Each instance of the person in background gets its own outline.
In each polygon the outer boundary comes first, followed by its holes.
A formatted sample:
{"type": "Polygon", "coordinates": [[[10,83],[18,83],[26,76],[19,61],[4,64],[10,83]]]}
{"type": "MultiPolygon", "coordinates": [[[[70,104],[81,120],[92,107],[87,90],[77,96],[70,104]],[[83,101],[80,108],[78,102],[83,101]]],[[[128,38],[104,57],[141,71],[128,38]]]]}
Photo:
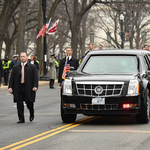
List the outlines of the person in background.
{"type": "Polygon", "coordinates": [[[55,57],[55,61],[56,73],[56,77],[58,78],[59,65],[58,59],[59,58],[55,57]]]}
{"type": "Polygon", "coordinates": [[[149,46],[148,45],[144,45],[145,50],[148,50],[149,52],[149,46]]]}
{"type": "Polygon", "coordinates": [[[31,55],[31,58],[29,62],[31,63],[29,64],[33,64],[36,65],[37,70],[39,71],[39,64],[36,60],[36,56],[35,55],[31,55]]]}
{"type": "Polygon", "coordinates": [[[103,49],[103,45],[100,44],[99,46],[99,50],[102,50],[103,49]]]}
{"type": "Polygon", "coordinates": [[[80,57],[79,59],[79,64],[80,64],[82,60],[81,59],[80,57]]]}
{"type": "Polygon", "coordinates": [[[90,44],[89,47],[88,53],[87,51],[85,55],[87,55],[89,52],[94,50],[94,48],[92,44],[90,44]]]}
{"type": "Polygon", "coordinates": [[[13,94],[14,102],[17,103],[17,108],[19,121],[16,123],[23,123],[25,122],[24,113],[24,106],[23,102],[25,101],[26,105],[29,110],[30,114],[29,121],[33,121],[34,119],[34,105],[36,94],[36,92],[38,88],[38,74],[36,66],[31,64],[27,61],[28,59],[27,55],[25,52],[21,52],[20,57],[20,61],[22,62],[14,66],[12,70],[10,79],[9,84],[9,90],[8,88],[9,93],[13,94]]]}
{"type": "Polygon", "coordinates": [[[18,56],[19,55],[13,55],[13,60],[11,62],[9,68],[10,66],[10,71],[13,67],[13,66],[19,63],[18,56]]]}
{"type": "Polygon", "coordinates": [[[39,61],[37,60],[37,56],[34,57],[36,58],[35,60],[39,65],[39,61]]]}
{"type": "Polygon", "coordinates": [[[6,56],[2,63],[3,64],[4,76],[4,86],[7,86],[8,85],[8,81],[10,70],[10,65],[11,61],[9,60],[8,56],[6,56]]]}
{"type": "Polygon", "coordinates": [[[72,68],[70,67],[74,68],[75,71],[78,67],[79,65],[79,60],[75,58],[72,56],[73,50],[69,47],[67,47],[66,50],[66,56],[60,60],[59,69],[58,83],[60,87],[63,80],[62,77],[63,71],[65,64],[67,56],[69,56],[70,68],[72,68]]]}
{"type": "Polygon", "coordinates": [[[52,54],[50,60],[49,58],[50,68],[50,78],[49,87],[50,89],[54,89],[54,82],[56,78],[56,73],[55,60],[55,56],[56,55],[52,54]]]}
{"type": "Polygon", "coordinates": [[[4,75],[4,73],[2,63],[1,58],[0,61],[0,88],[1,86],[1,80],[3,79],[4,75]]]}

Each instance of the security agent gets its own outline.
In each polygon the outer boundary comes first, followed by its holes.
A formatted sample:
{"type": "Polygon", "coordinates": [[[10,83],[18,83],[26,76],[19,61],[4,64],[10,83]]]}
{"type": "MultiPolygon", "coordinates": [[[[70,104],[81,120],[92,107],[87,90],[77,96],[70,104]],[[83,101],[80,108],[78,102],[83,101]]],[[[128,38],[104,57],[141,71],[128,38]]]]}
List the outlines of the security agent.
{"type": "Polygon", "coordinates": [[[8,57],[9,56],[6,56],[2,63],[3,64],[4,76],[4,86],[7,86],[8,82],[9,75],[10,71],[10,67],[9,67],[11,62],[8,57]]]}
{"type": "Polygon", "coordinates": [[[11,61],[9,68],[10,66],[10,71],[13,67],[13,66],[19,63],[18,56],[19,55],[13,55],[13,58],[12,63],[11,61]]]}
{"type": "Polygon", "coordinates": [[[23,101],[27,102],[26,103],[27,108],[29,109],[30,115],[29,120],[32,121],[33,121],[34,117],[34,105],[36,94],[36,92],[38,88],[38,74],[36,66],[27,62],[28,58],[26,53],[25,52],[21,52],[20,57],[21,63],[18,64],[13,67],[10,79],[9,86],[9,93],[13,94],[15,104],[16,102],[17,104],[17,108],[19,121],[16,123],[23,123],[25,122],[24,113],[24,108],[23,101]]]}

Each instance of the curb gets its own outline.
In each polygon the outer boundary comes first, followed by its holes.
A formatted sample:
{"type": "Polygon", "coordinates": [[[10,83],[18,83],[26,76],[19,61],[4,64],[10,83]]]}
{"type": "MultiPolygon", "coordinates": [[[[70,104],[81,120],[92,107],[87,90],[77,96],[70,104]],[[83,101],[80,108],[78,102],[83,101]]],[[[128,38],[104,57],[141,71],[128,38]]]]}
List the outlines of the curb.
{"type": "MultiPolygon", "coordinates": [[[[8,86],[4,86],[6,87],[3,86],[1,88],[0,86],[0,91],[7,91],[8,90],[8,86]]],[[[43,83],[39,83],[39,86],[44,86],[49,85],[49,82],[45,82],[43,83]]]]}
{"type": "MultiPolygon", "coordinates": [[[[39,81],[39,86],[45,86],[49,85],[49,81],[39,81]]],[[[1,86],[0,89],[0,91],[7,91],[8,90],[8,86],[1,86]]],[[[56,79],[54,84],[58,84],[58,80],[56,79]]],[[[3,83],[2,82],[2,84],[3,84],[3,83]]]]}

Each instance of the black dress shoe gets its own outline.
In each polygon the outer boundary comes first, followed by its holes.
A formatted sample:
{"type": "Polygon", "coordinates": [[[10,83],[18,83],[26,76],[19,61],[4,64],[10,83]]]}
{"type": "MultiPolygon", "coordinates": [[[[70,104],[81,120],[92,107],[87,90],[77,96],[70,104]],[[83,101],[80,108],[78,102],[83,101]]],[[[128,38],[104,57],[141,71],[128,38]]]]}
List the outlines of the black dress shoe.
{"type": "Polygon", "coordinates": [[[50,89],[56,89],[54,87],[50,87],[50,89]]]}
{"type": "Polygon", "coordinates": [[[19,120],[17,123],[19,124],[20,123],[25,123],[25,120],[19,120]]]}
{"type": "Polygon", "coordinates": [[[32,122],[34,119],[34,114],[30,114],[30,116],[29,120],[32,122]]]}

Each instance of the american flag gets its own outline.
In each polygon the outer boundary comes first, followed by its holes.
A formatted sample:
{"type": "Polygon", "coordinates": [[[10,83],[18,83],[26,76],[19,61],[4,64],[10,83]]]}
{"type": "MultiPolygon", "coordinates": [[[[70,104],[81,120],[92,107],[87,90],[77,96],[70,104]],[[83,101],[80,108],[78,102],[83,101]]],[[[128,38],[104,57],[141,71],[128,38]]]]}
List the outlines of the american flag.
{"type": "Polygon", "coordinates": [[[69,56],[68,56],[66,60],[66,61],[63,72],[62,77],[62,79],[65,79],[66,77],[66,72],[69,72],[70,71],[70,67],[69,56]]]}
{"type": "Polygon", "coordinates": [[[49,35],[51,34],[55,34],[55,33],[57,30],[59,19],[51,26],[51,29],[50,27],[46,33],[49,35]]]}
{"type": "Polygon", "coordinates": [[[46,27],[45,24],[43,26],[39,32],[37,36],[37,40],[40,36],[45,36],[46,28],[47,30],[50,23],[51,19],[46,23],[46,27]]]}

